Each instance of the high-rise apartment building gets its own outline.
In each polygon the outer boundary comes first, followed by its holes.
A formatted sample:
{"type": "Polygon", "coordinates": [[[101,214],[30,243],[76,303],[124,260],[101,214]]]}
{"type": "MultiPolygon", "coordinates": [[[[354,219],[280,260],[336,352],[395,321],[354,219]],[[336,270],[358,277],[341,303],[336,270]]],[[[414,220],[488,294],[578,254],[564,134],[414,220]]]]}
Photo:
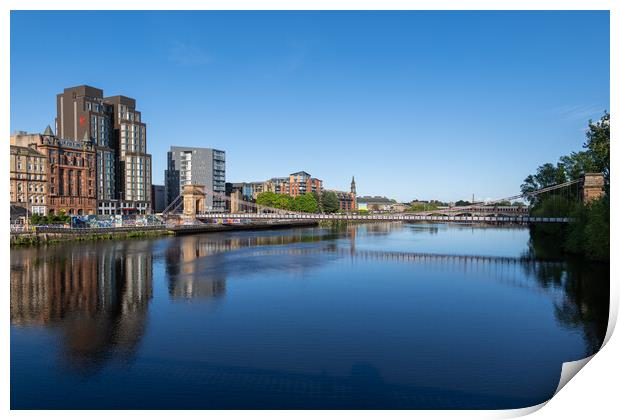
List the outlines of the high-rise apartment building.
{"type": "Polygon", "coordinates": [[[120,176],[118,188],[121,211],[125,213],[136,212],[142,214],[150,211],[151,199],[151,155],[147,154],[146,144],[146,124],[141,121],[141,112],[137,111],[135,99],[122,96],[105,97],[105,102],[112,106],[114,140],[117,148],[117,159],[120,176]]]}
{"type": "Polygon", "coordinates": [[[214,196],[210,191],[225,196],[225,151],[207,148],[172,146],[168,152],[167,167],[165,174],[165,184],[167,204],[171,203],[180,193],[183,185],[190,184],[204,185],[207,193],[206,202],[207,210],[222,211],[226,209],[225,200],[214,196]]]}
{"type": "Polygon", "coordinates": [[[57,95],[56,134],[59,138],[93,142],[96,150],[96,164],[97,170],[96,189],[99,214],[114,214],[121,213],[118,204],[117,163],[115,141],[112,130],[112,106],[105,102],[102,89],[83,85],[64,89],[63,93],[57,95]]]}
{"type": "Polygon", "coordinates": [[[151,176],[151,157],[146,151],[146,126],[141,120],[141,113],[135,109],[136,104],[134,99],[123,96],[104,97],[102,89],[83,85],[64,89],[63,93],[57,95],[56,133],[60,138],[93,142],[96,151],[97,183],[96,188],[99,214],[117,214],[146,213],[150,212],[151,176]]]}

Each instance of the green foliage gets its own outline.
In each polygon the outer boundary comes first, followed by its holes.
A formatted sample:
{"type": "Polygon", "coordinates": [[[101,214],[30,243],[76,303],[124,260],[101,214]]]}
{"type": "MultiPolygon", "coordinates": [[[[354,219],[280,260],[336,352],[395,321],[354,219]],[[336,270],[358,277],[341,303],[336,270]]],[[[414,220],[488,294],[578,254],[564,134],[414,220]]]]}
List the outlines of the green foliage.
{"type": "Polygon", "coordinates": [[[455,204],[455,206],[459,207],[468,206],[472,204],[471,202],[462,200],[458,200],[455,204]]]}
{"type": "MultiPolygon", "coordinates": [[[[437,200],[430,200],[430,202],[429,203],[436,206],[449,206],[449,203],[444,202],[437,200]]],[[[395,200],[391,200],[394,202],[395,202],[395,200]]]]}
{"type": "MultiPolygon", "coordinates": [[[[610,163],[610,114],[606,111],[599,121],[594,123],[590,120],[585,142],[583,146],[585,150],[560,157],[558,164],[546,163],[538,167],[536,173],[526,177],[521,186],[521,193],[526,194],[547,187],[580,178],[585,172],[600,172],[604,174],[607,188],[609,183],[610,163]]],[[[530,202],[535,203],[539,198],[530,198],[530,202]]]]}
{"type": "Polygon", "coordinates": [[[607,195],[586,205],[560,196],[550,196],[539,202],[532,210],[531,215],[542,217],[562,217],[568,215],[572,220],[569,225],[552,223],[535,225],[531,228],[532,233],[539,240],[552,240],[556,245],[557,249],[574,254],[580,254],[591,260],[599,260],[604,261],[609,260],[610,252],[610,202],[607,195]]]}
{"type": "Polygon", "coordinates": [[[600,172],[604,174],[607,195],[586,205],[579,202],[575,192],[548,193],[529,200],[533,204],[532,215],[545,217],[568,216],[573,220],[568,226],[552,224],[536,225],[531,228],[532,235],[553,238],[558,248],[571,253],[584,255],[587,259],[598,260],[609,260],[610,230],[610,202],[609,198],[610,152],[610,114],[606,112],[598,122],[589,121],[589,126],[586,136],[586,141],[583,146],[585,150],[560,157],[557,166],[549,163],[539,166],[535,174],[527,176],[521,186],[522,193],[532,192],[545,187],[580,178],[585,172],[600,172]]]}
{"type": "Polygon", "coordinates": [[[317,193],[319,192],[314,191],[312,194],[317,202],[318,208],[318,212],[324,212],[324,210],[322,198],[321,194],[317,193]]]}
{"type": "Polygon", "coordinates": [[[338,198],[335,192],[331,191],[325,191],[322,195],[323,211],[327,213],[333,213],[339,211],[339,203],[338,198]]]}
{"type": "Polygon", "coordinates": [[[271,192],[267,191],[269,192],[263,192],[259,194],[258,195],[256,201],[257,204],[262,206],[271,207],[276,207],[278,196],[278,194],[271,192]]]}
{"type": "MultiPolygon", "coordinates": [[[[545,163],[537,168],[537,170],[535,174],[527,176],[524,180],[521,189],[522,194],[530,193],[547,187],[566,182],[567,178],[565,168],[563,164],[554,165],[551,163],[545,163]]],[[[539,199],[536,197],[531,197],[527,200],[535,204],[539,199]]]]}
{"type": "Polygon", "coordinates": [[[568,252],[586,255],[587,259],[596,260],[609,260],[610,254],[610,205],[608,197],[603,197],[588,204],[587,206],[579,205],[571,215],[574,220],[570,223],[566,237],[565,248],[568,252]]]}
{"type": "Polygon", "coordinates": [[[263,192],[258,195],[256,202],[259,205],[267,207],[289,210],[293,210],[293,200],[290,196],[281,194],[277,194],[273,192],[263,192]]]}
{"type": "Polygon", "coordinates": [[[314,213],[318,212],[318,204],[315,198],[312,194],[306,194],[295,197],[292,204],[292,210],[300,212],[314,213]]]}
{"type": "Polygon", "coordinates": [[[573,152],[569,155],[563,156],[559,159],[558,165],[563,167],[568,180],[575,180],[581,177],[581,175],[587,172],[600,172],[596,166],[592,154],[584,151],[573,152]]]}
{"type": "Polygon", "coordinates": [[[410,212],[417,212],[426,211],[437,210],[438,206],[434,204],[428,203],[414,203],[405,211],[410,212]]]}
{"type": "Polygon", "coordinates": [[[277,208],[289,210],[293,210],[294,205],[293,202],[293,198],[287,195],[281,194],[277,194],[276,202],[275,203],[275,207],[277,208]]]}
{"type": "Polygon", "coordinates": [[[584,248],[586,256],[591,259],[598,260],[609,260],[610,256],[610,205],[608,197],[605,197],[590,203],[588,210],[588,217],[584,232],[585,244],[584,248]]]}
{"type": "MultiPolygon", "coordinates": [[[[560,195],[549,195],[544,197],[544,199],[538,201],[532,208],[530,212],[531,216],[538,217],[566,217],[572,213],[577,203],[560,195]]],[[[563,243],[566,239],[566,227],[564,224],[556,223],[545,223],[534,226],[539,233],[557,238],[559,243],[563,243]]]]}
{"type": "Polygon", "coordinates": [[[287,210],[302,212],[317,212],[319,208],[317,200],[313,194],[306,194],[293,198],[284,194],[278,194],[271,192],[263,192],[258,195],[256,200],[257,204],[262,206],[287,210]]]}
{"type": "Polygon", "coordinates": [[[606,111],[599,121],[595,122],[589,121],[589,127],[586,136],[586,142],[583,146],[590,155],[593,162],[593,172],[602,172],[605,176],[606,181],[609,182],[610,168],[610,114],[606,111]]]}
{"type": "Polygon", "coordinates": [[[43,225],[62,224],[66,224],[70,223],[70,217],[63,212],[58,213],[60,214],[43,216],[37,214],[33,214],[30,218],[29,221],[31,225],[43,225]]]}
{"type": "Polygon", "coordinates": [[[576,200],[571,200],[559,194],[550,194],[544,196],[546,197],[531,208],[531,215],[538,217],[567,217],[573,210],[576,204],[576,200]]]}

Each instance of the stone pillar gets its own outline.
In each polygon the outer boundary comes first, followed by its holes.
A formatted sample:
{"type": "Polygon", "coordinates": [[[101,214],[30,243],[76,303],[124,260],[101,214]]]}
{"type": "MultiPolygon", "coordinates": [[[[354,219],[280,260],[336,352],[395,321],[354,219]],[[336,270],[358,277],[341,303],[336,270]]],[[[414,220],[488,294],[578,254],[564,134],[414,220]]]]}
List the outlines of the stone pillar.
{"type": "Polygon", "coordinates": [[[582,176],[581,187],[581,197],[582,201],[586,204],[603,196],[604,194],[604,177],[602,173],[586,173],[582,176]]]}
{"type": "Polygon", "coordinates": [[[196,213],[201,213],[205,211],[205,207],[206,195],[204,191],[204,185],[187,184],[182,186],[183,206],[183,215],[184,219],[192,221],[196,219],[196,213]]]}
{"type": "Polygon", "coordinates": [[[231,193],[230,205],[231,207],[231,213],[238,213],[240,210],[239,202],[241,198],[241,192],[237,190],[231,193]]]}

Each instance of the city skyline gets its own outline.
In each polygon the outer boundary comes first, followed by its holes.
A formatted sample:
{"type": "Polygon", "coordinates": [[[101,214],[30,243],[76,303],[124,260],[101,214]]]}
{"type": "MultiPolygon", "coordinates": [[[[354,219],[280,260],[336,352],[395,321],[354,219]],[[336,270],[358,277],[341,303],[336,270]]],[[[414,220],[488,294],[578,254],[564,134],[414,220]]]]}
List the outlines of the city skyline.
{"type": "Polygon", "coordinates": [[[167,150],[173,143],[227,151],[227,182],[255,181],[301,169],[318,175],[328,188],[347,190],[352,174],[356,177],[359,195],[384,195],[404,202],[415,198],[448,200],[497,198],[517,192],[522,179],[540,164],[581,148],[588,119],[598,119],[609,106],[609,12],[581,12],[33,12],[11,12],[11,131],[42,132],[47,125],[54,126],[56,94],[66,87],[85,84],[136,98],[149,128],[149,152],[153,157],[153,184],[163,184],[167,150]],[[125,38],[112,32],[101,43],[92,37],[76,37],[70,32],[46,31],[47,21],[69,17],[104,27],[109,18],[133,28],[132,48],[119,51],[115,46],[125,38]],[[84,51],[95,51],[96,65],[74,66],[84,51]],[[33,57],[46,63],[45,72],[32,64],[33,57]],[[172,30],[163,32],[158,29],[163,22],[172,30]]]}

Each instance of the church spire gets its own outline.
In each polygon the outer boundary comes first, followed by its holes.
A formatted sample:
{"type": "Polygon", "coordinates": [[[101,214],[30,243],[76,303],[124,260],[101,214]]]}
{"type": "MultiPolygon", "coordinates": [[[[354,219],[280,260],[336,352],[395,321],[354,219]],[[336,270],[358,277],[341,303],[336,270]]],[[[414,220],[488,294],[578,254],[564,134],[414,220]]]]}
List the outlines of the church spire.
{"type": "Polygon", "coordinates": [[[355,180],[353,175],[351,183],[351,193],[355,195],[356,195],[356,185],[355,180]]]}

